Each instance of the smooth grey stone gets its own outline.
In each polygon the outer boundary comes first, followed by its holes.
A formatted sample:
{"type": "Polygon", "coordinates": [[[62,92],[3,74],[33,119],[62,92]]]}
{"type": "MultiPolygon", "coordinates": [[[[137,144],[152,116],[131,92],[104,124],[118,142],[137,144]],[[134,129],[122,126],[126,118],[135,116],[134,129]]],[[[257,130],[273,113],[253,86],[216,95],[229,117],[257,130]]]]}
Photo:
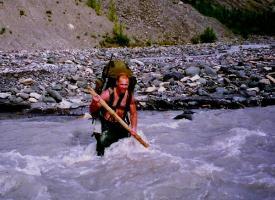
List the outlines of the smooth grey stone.
{"type": "Polygon", "coordinates": [[[42,97],[42,101],[46,103],[56,103],[56,101],[53,97],[49,97],[45,96],[47,97],[42,97]]]}
{"type": "Polygon", "coordinates": [[[186,75],[191,76],[199,75],[200,73],[200,68],[198,67],[194,67],[192,66],[188,68],[185,70],[186,75]]]}
{"type": "Polygon", "coordinates": [[[62,97],[57,91],[49,89],[47,89],[48,94],[54,98],[57,102],[61,102],[62,101],[62,97]]]}
{"type": "Polygon", "coordinates": [[[26,93],[17,93],[16,95],[24,99],[28,99],[30,95],[26,93]]]}
{"type": "Polygon", "coordinates": [[[204,72],[208,75],[213,77],[217,76],[217,74],[215,70],[208,66],[205,66],[204,68],[204,72]]]}
{"type": "Polygon", "coordinates": [[[184,111],[183,112],[183,113],[179,115],[178,115],[172,119],[185,119],[192,120],[193,119],[192,116],[192,114],[195,112],[188,110],[184,111]]]}

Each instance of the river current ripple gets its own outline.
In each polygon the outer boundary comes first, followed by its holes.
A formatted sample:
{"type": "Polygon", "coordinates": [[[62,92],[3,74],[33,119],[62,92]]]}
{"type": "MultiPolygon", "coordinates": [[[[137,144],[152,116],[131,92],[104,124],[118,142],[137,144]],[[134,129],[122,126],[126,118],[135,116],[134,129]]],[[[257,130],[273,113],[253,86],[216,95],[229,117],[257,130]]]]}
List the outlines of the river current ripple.
{"type": "Polygon", "coordinates": [[[103,158],[96,156],[95,147],[95,139],[90,137],[92,125],[90,120],[68,117],[48,116],[28,118],[0,119],[0,199],[33,200],[80,199],[84,200],[97,199],[101,200],[118,199],[154,200],[189,199],[218,199],[223,200],[252,199],[270,200],[275,198],[275,106],[262,108],[250,108],[235,110],[215,110],[203,111],[197,110],[192,121],[186,120],[172,120],[181,111],[167,111],[163,112],[151,111],[145,111],[139,112],[139,134],[150,143],[150,148],[146,149],[132,138],[123,139],[107,149],[106,154],[103,158]]]}

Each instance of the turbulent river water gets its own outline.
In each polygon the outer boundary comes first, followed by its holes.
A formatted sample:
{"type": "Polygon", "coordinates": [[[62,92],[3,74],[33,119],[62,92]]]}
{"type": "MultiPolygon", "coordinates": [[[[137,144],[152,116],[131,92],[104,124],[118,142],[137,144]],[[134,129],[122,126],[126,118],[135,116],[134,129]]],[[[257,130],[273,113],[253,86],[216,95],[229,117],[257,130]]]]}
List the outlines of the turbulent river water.
{"type": "Polygon", "coordinates": [[[123,139],[108,148],[104,157],[96,157],[95,144],[95,139],[90,137],[92,126],[90,120],[54,116],[25,118],[0,119],[0,199],[35,199],[40,200],[79,199],[83,200],[98,199],[120,199],[152,200],[197,199],[229,200],[244,199],[270,200],[275,198],[275,106],[261,108],[249,108],[237,110],[215,110],[203,111],[197,110],[192,121],[172,119],[181,111],[167,111],[163,112],[149,111],[139,111],[139,134],[150,143],[150,148],[146,149],[132,138],[123,139]]]}

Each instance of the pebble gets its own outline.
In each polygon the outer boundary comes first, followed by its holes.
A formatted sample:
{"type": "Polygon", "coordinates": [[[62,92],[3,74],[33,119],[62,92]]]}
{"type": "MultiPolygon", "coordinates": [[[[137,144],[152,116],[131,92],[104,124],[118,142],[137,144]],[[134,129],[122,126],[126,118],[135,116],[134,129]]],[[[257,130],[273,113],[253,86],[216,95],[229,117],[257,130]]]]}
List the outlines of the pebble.
{"type": "Polygon", "coordinates": [[[32,93],[31,92],[29,96],[34,98],[38,100],[39,99],[41,98],[41,95],[37,93],[33,92],[32,93]]]}
{"type": "Polygon", "coordinates": [[[32,97],[27,100],[32,103],[37,103],[39,101],[35,98],[32,97]]]}
{"type": "Polygon", "coordinates": [[[24,77],[23,79],[19,79],[19,82],[25,85],[32,85],[35,81],[31,78],[27,78],[25,79],[24,77]]]}

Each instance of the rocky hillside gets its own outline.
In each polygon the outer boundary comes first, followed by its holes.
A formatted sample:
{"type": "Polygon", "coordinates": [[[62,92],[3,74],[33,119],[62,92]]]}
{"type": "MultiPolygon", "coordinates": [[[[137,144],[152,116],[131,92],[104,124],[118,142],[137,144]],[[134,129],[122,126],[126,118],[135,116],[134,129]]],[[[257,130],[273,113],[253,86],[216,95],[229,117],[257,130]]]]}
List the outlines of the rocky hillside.
{"type": "MultiPolygon", "coordinates": [[[[149,0],[151,1],[138,0],[140,1],[132,0],[125,1],[121,0],[117,0],[116,3],[117,12],[120,21],[126,25],[128,33],[138,41],[148,41],[152,43],[162,44],[171,43],[183,43],[190,42],[190,39],[195,35],[202,32],[207,26],[213,27],[219,38],[222,39],[231,35],[229,31],[219,22],[213,18],[205,17],[202,15],[190,5],[178,0],[149,0]]],[[[109,1],[105,1],[105,10],[107,7],[109,1]]]]}
{"type": "MultiPolygon", "coordinates": [[[[101,16],[98,16],[94,10],[86,5],[86,0],[57,0],[53,1],[25,0],[15,0],[11,1],[5,0],[0,0],[0,50],[23,49],[47,49],[84,48],[97,46],[107,33],[112,34],[113,23],[109,21],[107,17],[109,0],[103,1],[101,16]]],[[[212,26],[220,39],[230,36],[230,32],[219,22],[215,19],[203,16],[191,6],[178,0],[169,1],[167,0],[153,0],[147,1],[141,0],[137,1],[131,0],[126,1],[119,0],[115,1],[117,14],[121,22],[125,24],[127,33],[133,42],[149,42],[162,44],[169,43],[182,43],[189,42],[191,37],[201,32],[208,26],[212,26]]]]}
{"type": "Polygon", "coordinates": [[[84,3],[77,0],[55,0],[49,1],[31,0],[15,0],[11,1],[7,0],[0,0],[0,49],[4,50],[11,49],[48,49],[57,48],[61,49],[68,48],[79,48],[92,47],[96,46],[106,32],[111,32],[113,24],[104,16],[97,16],[94,10],[85,5],[84,3]]]}

